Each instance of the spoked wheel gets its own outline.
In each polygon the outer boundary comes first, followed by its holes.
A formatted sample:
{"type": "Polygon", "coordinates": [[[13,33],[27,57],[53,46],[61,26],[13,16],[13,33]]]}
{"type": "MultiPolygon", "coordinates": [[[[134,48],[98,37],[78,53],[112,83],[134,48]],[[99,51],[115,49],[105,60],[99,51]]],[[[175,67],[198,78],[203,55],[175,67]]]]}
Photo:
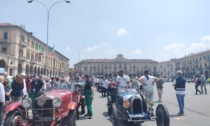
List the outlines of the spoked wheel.
{"type": "Polygon", "coordinates": [[[169,126],[170,125],[170,121],[169,114],[168,110],[166,106],[162,104],[160,104],[157,106],[156,113],[156,118],[157,116],[156,120],[157,126],[169,126]]]}
{"type": "Polygon", "coordinates": [[[112,123],[113,126],[118,126],[119,122],[118,117],[117,109],[116,105],[113,104],[112,107],[112,113],[111,117],[112,123]]]}
{"type": "Polygon", "coordinates": [[[7,112],[6,118],[3,125],[6,126],[20,126],[21,124],[22,119],[23,121],[23,116],[21,112],[22,111],[17,110],[13,110],[15,111],[12,111],[8,113],[7,112]]]}
{"type": "Polygon", "coordinates": [[[110,116],[112,111],[111,104],[112,106],[111,96],[108,96],[107,99],[107,103],[108,113],[110,116]]]}

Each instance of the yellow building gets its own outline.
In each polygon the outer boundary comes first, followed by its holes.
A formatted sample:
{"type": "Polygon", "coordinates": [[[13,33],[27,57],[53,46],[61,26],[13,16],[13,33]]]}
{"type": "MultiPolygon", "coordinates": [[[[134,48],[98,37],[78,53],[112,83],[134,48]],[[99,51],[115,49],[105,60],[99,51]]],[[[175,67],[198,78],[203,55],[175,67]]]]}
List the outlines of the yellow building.
{"type": "Polygon", "coordinates": [[[78,69],[83,72],[79,74],[90,74],[95,76],[109,78],[113,78],[117,76],[117,72],[120,70],[124,70],[124,72],[132,78],[133,77],[139,76],[143,75],[144,70],[149,70],[150,72],[150,74],[155,75],[157,71],[157,68],[158,62],[148,59],[128,59],[124,58],[122,54],[120,54],[114,59],[87,59],[80,62],[74,65],[75,69],[78,70],[78,69]]]}
{"type": "Polygon", "coordinates": [[[33,74],[37,75],[41,75],[54,76],[68,75],[69,59],[60,53],[55,50],[53,55],[51,55],[53,49],[40,40],[34,36],[32,32],[29,32],[25,30],[23,26],[19,26],[7,23],[0,23],[0,68],[4,68],[7,73],[12,76],[23,72],[27,75],[33,74]],[[47,56],[47,47],[49,51],[47,56]]]}

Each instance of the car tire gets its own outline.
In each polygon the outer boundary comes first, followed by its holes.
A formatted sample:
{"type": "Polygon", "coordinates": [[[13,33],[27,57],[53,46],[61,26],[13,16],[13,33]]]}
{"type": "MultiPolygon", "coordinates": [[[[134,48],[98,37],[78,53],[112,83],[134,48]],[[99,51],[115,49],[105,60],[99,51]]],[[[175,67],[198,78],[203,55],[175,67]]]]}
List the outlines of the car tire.
{"type": "Polygon", "coordinates": [[[12,111],[8,113],[7,114],[5,119],[4,122],[3,126],[18,126],[19,124],[18,125],[18,120],[23,120],[23,116],[21,112],[22,111],[17,110],[13,110],[15,111],[12,111]]]}
{"type": "Polygon", "coordinates": [[[68,116],[66,120],[67,121],[66,125],[69,126],[76,126],[77,113],[76,110],[70,110],[68,116]]]}
{"type": "Polygon", "coordinates": [[[147,112],[147,105],[145,96],[141,94],[142,101],[143,107],[143,112],[147,112]]]}
{"type": "Polygon", "coordinates": [[[157,126],[169,126],[170,124],[170,119],[168,110],[166,106],[162,104],[160,104],[157,106],[156,113],[156,118],[157,116],[156,121],[157,126]]]}
{"type": "Polygon", "coordinates": [[[107,102],[108,114],[111,115],[112,111],[112,109],[111,104],[112,106],[111,96],[108,96],[107,98],[107,102]]]}
{"type": "Polygon", "coordinates": [[[118,126],[119,123],[118,116],[117,108],[115,104],[113,104],[112,107],[112,117],[111,115],[112,120],[111,118],[113,126],[118,126]]]}

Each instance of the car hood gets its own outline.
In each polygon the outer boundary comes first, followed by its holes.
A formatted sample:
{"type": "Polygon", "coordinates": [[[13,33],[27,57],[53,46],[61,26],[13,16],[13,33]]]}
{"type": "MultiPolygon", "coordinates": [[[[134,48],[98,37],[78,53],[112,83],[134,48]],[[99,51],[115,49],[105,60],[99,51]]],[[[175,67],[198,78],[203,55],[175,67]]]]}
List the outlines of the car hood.
{"type": "Polygon", "coordinates": [[[117,94],[121,97],[123,97],[127,95],[131,96],[135,96],[139,94],[138,93],[135,89],[126,89],[122,90],[119,90],[119,94],[117,94]]]}
{"type": "Polygon", "coordinates": [[[54,90],[50,91],[46,93],[45,94],[44,96],[48,98],[53,99],[56,97],[63,98],[65,96],[70,95],[73,93],[71,91],[63,90],[54,90]]]}

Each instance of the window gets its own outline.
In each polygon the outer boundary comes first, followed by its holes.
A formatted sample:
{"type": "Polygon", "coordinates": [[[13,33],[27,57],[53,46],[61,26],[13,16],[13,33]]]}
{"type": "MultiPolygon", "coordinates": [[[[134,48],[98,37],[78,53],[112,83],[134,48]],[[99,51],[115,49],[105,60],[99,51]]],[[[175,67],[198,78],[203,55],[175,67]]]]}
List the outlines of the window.
{"type": "Polygon", "coordinates": [[[31,47],[32,48],[34,49],[34,42],[32,40],[31,47]]]}
{"type": "Polygon", "coordinates": [[[7,46],[3,46],[2,49],[2,53],[7,53],[7,49],[8,47],[7,46]]]}
{"type": "Polygon", "coordinates": [[[31,52],[27,51],[27,59],[30,59],[30,53],[31,52]]]}
{"type": "Polygon", "coordinates": [[[35,49],[38,50],[38,44],[36,44],[35,49]]]}
{"type": "Polygon", "coordinates": [[[4,39],[8,39],[8,32],[4,32],[4,39]]]}
{"type": "Polygon", "coordinates": [[[22,43],[26,42],[25,41],[25,36],[21,35],[20,38],[22,43]]]}
{"type": "Polygon", "coordinates": [[[31,53],[31,60],[34,60],[34,53],[31,53]]]}
{"type": "Polygon", "coordinates": [[[19,49],[19,56],[22,57],[23,57],[23,50],[21,49],[19,49]]]}

